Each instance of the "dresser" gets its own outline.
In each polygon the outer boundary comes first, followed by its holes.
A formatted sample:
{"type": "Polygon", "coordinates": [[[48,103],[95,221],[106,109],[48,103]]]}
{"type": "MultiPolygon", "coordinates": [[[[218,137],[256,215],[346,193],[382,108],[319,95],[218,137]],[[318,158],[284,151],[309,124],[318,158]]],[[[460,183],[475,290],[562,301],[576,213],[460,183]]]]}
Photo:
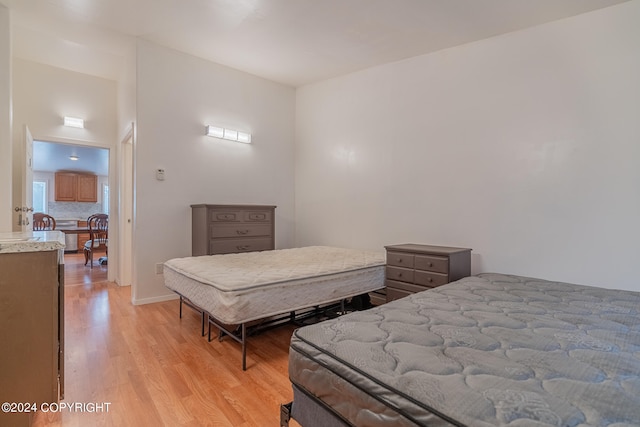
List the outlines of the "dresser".
{"type": "Polygon", "coordinates": [[[275,249],[275,206],[257,205],[222,205],[199,204],[191,205],[192,213],[192,256],[260,251],[275,249]]]}
{"type": "Polygon", "coordinates": [[[387,253],[386,277],[385,281],[387,302],[404,297],[411,294],[439,286],[466,277],[470,275],[470,257],[471,249],[467,248],[446,247],[416,244],[403,244],[397,245],[385,246],[387,253]]]}

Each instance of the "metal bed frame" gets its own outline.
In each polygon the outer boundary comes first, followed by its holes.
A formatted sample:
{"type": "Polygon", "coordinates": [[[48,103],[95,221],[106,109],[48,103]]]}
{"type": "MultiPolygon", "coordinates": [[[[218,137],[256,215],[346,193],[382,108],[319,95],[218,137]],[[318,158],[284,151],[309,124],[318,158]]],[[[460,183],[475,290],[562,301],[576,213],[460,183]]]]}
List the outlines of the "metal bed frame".
{"type": "Polygon", "coordinates": [[[326,313],[333,312],[337,316],[347,313],[346,304],[346,299],[324,305],[315,305],[299,310],[272,316],[255,325],[247,326],[247,322],[232,326],[236,326],[234,330],[230,330],[227,325],[221,323],[210,313],[200,307],[178,292],[174,291],[180,298],[180,304],[179,315],[181,319],[183,315],[183,304],[198,312],[201,316],[201,336],[205,336],[205,324],[208,324],[208,342],[212,341],[211,325],[215,326],[219,330],[218,337],[218,341],[222,341],[226,335],[241,345],[242,359],[242,370],[246,371],[246,346],[248,336],[257,334],[263,331],[282,325],[290,323],[302,326],[304,321],[313,318],[319,318],[323,316],[331,317],[326,313]]]}
{"type": "Polygon", "coordinates": [[[201,328],[201,335],[204,336],[205,334],[206,312],[195,304],[193,303],[187,298],[180,294],[181,293],[176,292],[180,298],[180,303],[179,316],[181,320],[183,316],[183,304],[184,304],[201,314],[202,319],[201,328]]]}

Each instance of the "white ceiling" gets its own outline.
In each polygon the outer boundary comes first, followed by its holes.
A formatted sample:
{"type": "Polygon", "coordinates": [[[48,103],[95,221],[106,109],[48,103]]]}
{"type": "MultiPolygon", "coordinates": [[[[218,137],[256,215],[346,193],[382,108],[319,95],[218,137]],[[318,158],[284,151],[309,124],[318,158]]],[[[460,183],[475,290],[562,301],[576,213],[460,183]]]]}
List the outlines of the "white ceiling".
{"type": "Polygon", "coordinates": [[[17,57],[115,80],[119,78],[125,55],[133,50],[136,36],[156,43],[288,85],[297,86],[333,77],[369,67],[427,53],[621,3],[629,0],[0,0],[11,11],[13,51],[17,57]]]}
{"type": "Polygon", "coordinates": [[[47,172],[67,171],[88,172],[93,173],[97,175],[108,176],[109,150],[105,149],[38,141],[34,141],[33,148],[33,170],[47,172]],[[69,156],[78,156],[78,160],[71,160],[69,156]]]}

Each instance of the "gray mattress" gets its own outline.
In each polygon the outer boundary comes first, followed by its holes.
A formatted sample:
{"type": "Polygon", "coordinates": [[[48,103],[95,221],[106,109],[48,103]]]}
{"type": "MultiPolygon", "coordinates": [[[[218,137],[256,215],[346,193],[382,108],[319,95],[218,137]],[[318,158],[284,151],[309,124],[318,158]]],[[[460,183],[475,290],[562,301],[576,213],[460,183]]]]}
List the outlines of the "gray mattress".
{"type": "Polygon", "coordinates": [[[428,425],[541,427],[546,426],[600,426],[619,427],[640,425],[640,293],[599,288],[500,274],[482,274],[410,296],[378,307],[298,329],[292,337],[289,365],[290,380],[303,392],[327,405],[341,417],[356,426],[403,426],[428,425]]]}

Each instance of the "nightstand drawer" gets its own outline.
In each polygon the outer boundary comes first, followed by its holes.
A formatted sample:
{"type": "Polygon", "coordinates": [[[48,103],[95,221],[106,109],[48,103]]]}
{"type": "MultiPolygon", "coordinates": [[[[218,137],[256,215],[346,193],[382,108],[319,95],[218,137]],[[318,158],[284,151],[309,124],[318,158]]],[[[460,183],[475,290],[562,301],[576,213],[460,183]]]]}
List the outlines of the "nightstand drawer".
{"type": "Polygon", "coordinates": [[[386,278],[391,280],[395,280],[405,282],[413,283],[414,279],[414,270],[412,269],[398,267],[386,266],[386,278]]]}
{"type": "Polygon", "coordinates": [[[396,281],[385,279],[385,284],[387,287],[387,296],[390,289],[398,289],[406,291],[411,293],[415,293],[423,291],[430,289],[429,287],[422,286],[414,284],[396,281]]]}
{"type": "Polygon", "coordinates": [[[410,292],[399,289],[394,288],[390,288],[387,290],[386,301],[387,302],[388,302],[402,298],[412,294],[414,292],[410,292]]]}
{"type": "Polygon", "coordinates": [[[449,260],[447,257],[433,256],[419,255],[415,255],[415,268],[420,270],[424,270],[448,274],[449,260]]]}
{"type": "Polygon", "coordinates": [[[414,282],[417,284],[429,287],[435,287],[443,285],[448,283],[448,276],[445,274],[423,271],[416,270],[414,276],[414,282]]]}
{"type": "Polygon", "coordinates": [[[393,266],[403,267],[408,268],[414,268],[414,254],[409,254],[398,252],[387,252],[387,264],[393,266]]]}

